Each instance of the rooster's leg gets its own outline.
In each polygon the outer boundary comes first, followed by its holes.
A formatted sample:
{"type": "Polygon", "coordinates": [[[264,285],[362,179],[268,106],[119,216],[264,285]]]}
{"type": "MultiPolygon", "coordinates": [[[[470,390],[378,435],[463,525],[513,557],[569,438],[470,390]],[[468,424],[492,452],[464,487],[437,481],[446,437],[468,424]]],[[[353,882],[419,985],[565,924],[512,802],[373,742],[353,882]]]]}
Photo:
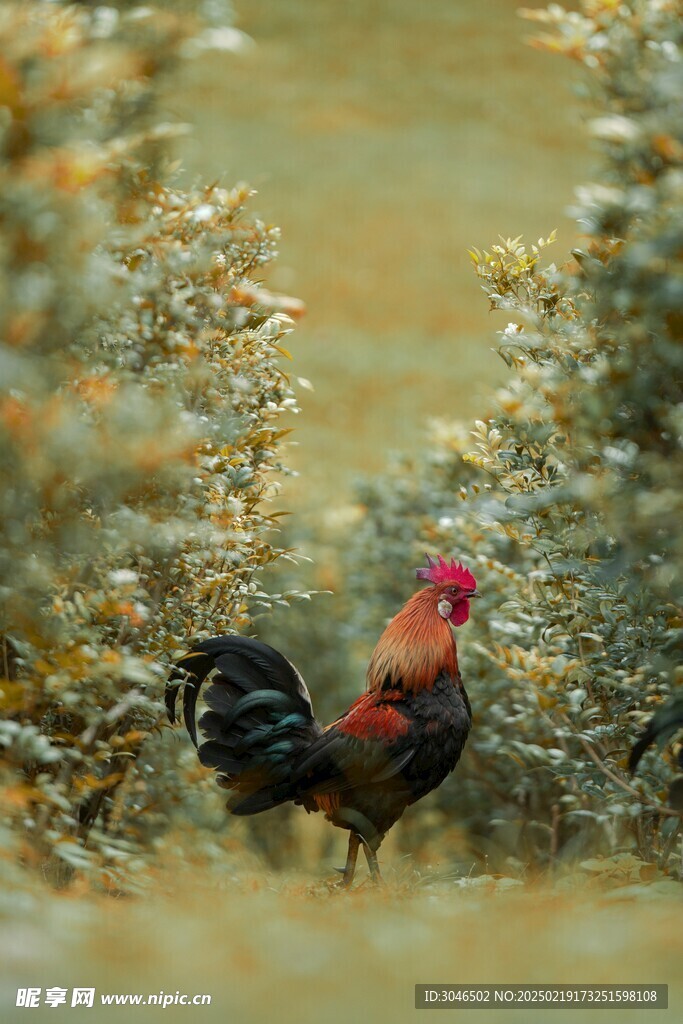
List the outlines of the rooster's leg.
{"type": "Polygon", "coordinates": [[[343,877],[340,884],[345,888],[350,887],[355,874],[358,852],[360,844],[360,837],[355,833],[350,831],[347,859],[345,867],[343,870],[343,877]]]}
{"type": "Polygon", "coordinates": [[[381,883],[382,879],[377,858],[376,852],[369,847],[366,843],[363,843],[364,849],[372,881],[376,883],[381,883]]]}

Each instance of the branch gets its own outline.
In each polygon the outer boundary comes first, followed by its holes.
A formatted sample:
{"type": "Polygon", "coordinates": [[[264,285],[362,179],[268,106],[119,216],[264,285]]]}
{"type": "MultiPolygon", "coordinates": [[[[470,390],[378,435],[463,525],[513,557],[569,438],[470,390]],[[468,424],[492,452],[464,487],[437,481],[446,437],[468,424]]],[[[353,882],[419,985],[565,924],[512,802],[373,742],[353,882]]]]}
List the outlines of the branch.
{"type": "MultiPolygon", "coordinates": [[[[603,774],[622,790],[638,798],[639,802],[649,807],[661,815],[679,818],[683,817],[682,813],[650,799],[607,767],[585,738],[575,733],[586,753],[603,774]]],[[[561,715],[568,725],[573,728],[571,722],[566,716],[561,715]]]]}

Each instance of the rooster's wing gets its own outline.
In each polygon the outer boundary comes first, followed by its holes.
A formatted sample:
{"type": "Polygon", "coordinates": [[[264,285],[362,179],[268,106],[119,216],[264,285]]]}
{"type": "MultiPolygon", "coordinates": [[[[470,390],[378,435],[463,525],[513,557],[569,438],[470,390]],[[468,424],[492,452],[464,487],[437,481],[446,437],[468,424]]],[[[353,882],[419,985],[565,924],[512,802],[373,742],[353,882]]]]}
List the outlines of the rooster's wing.
{"type": "Polygon", "coordinates": [[[369,783],[379,783],[394,778],[408,765],[416,750],[415,723],[406,708],[401,691],[387,691],[381,695],[366,693],[353,704],[345,714],[326,728],[322,736],[315,740],[294,768],[293,779],[301,795],[318,795],[336,792],[344,792],[369,783]]]}

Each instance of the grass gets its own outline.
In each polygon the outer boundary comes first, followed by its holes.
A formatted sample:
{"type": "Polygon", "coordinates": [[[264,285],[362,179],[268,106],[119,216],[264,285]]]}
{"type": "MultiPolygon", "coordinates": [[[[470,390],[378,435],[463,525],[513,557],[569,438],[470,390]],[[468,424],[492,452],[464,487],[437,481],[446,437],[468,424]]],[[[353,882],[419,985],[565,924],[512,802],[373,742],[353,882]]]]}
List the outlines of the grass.
{"type": "MultiPolygon", "coordinates": [[[[32,896],[19,919],[2,929],[3,1004],[13,1006],[16,985],[96,986],[98,992],[211,993],[211,1007],[120,1010],[134,1020],[219,1020],[247,1024],[275,1019],[286,1024],[372,1022],[400,1024],[420,1017],[414,1006],[414,983],[669,983],[670,1013],[575,1010],[554,1012],[551,1019],[581,1024],[675,1019],[683,990],[679,967],[680,909],[670,896],[636,901],[613,892],[595,897],[574,889],[561,893],[542,888],[524,888],[506,893],[490,882],[489,891],[463,888],[454,881],[398,881],[390,875],[386,888],[376,890],[363,883],[349,893],[331,893],[325,885],[294,876],[269,876],[225,868],[222,875],[192,877],[185,866],[178,876],[156,875],[153,894],[141,901],[32,896]]],[[[458,1011],[461,1022],[520,1024],[547,1019],[542,1012],[508,1009],[494,1012],[458,1011]]],[[[117,1011],[102,1007],[88,1012],[88,1020],[110,1019],[117,1011]]],[[[60,1019],[71,1010],[34,1009],[31,1019],[48,1014],[60,1019]]],[[[24,1019],[26,1011],[16,1010],[16,1019],[24,1019]]]]}

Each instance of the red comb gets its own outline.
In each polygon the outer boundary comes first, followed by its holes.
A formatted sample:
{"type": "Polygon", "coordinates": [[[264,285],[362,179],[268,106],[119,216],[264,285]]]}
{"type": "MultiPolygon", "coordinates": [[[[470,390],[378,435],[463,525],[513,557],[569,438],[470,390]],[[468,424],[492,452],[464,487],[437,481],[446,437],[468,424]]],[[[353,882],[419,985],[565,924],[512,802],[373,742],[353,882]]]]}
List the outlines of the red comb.
{"type": "Polygon", "coordinates": [[[453,559],[449,565],[441,555],[438,556],[438,563],[427,554],[428,567],[416,569],[416,578],[426,580],[436,585],[448,582],[456,583],[466,590],[476,590],[476,582],[471,572],[453,559]]]}

